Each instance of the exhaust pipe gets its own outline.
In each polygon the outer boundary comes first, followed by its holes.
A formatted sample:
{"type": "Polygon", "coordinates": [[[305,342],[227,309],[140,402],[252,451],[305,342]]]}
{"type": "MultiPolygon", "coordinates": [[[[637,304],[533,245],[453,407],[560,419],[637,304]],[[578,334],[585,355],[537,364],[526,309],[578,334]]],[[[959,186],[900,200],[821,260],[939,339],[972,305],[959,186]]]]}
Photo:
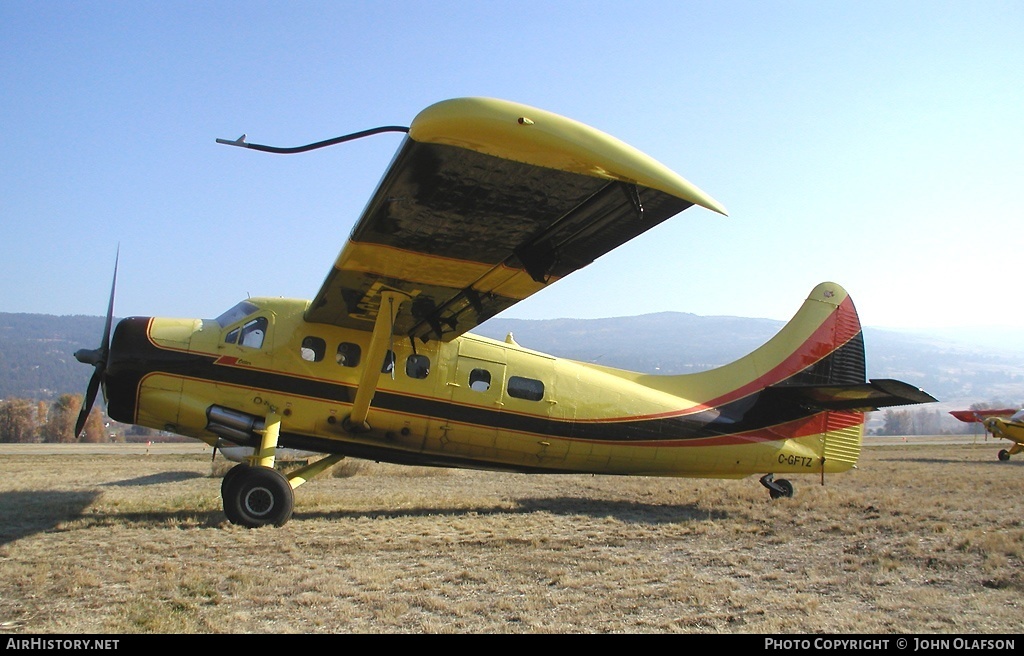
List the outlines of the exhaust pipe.
{"type": "Polygon", "coordinates": [[[208,422],[206,429],[219,436],[240,445],[255,446],[260,443],[259,435],[265,427],[264,418],[214,405],[208,408],[207,413],[208,422]]]}

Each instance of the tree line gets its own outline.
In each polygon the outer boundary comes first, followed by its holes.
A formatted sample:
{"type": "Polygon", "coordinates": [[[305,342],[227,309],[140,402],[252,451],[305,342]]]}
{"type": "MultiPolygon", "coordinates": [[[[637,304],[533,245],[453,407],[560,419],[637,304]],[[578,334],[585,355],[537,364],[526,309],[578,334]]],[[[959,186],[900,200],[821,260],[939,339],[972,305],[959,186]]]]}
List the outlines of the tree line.
{"type": "Polygon", "coordinates": [[[109,441],[101,414],[95,407],[87,419],[80,441],[74,433],[75,426],[82,406],[83,399],[82,395],[62,394],[52,402],[17,398],[0,402],[0,442],[17,443],[61,443],[82,442],[95,443],[109,441]]]}
{"type": "Polygon", "coordinates": [[[53,401],[20,398],[0,400],[0,443],[100,443],[129,441],[133,438],[144,439],[157,437],[160,433],[144,427],[128,426],[108,420],[98,406],[93,407],[86,421],[80,437],[75,435],[75,426],[82,407],[83,394],[62,394],[53,401]]]}
{"type": "MultiPolygon", "coordinates": [[[[888,408],[882,412],[882,426],[870,434],[887,436],[900,435],[960,435],[976,433],[984,430],[979,424],[963,422],[952,417],[948,412],[925,408],[906,410],[888,408]]],[[[997,401],[993,403],[975,403],[970,405],[969,410],[980,410],[1002,408],[1020,408],[1022,404],[1008,404],[997,401]]]]}

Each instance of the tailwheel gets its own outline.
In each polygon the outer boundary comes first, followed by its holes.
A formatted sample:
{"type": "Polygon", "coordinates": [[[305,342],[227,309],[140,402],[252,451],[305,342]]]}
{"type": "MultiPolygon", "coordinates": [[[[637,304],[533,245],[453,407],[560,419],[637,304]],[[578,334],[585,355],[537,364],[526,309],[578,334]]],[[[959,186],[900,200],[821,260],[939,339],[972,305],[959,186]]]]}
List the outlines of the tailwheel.
{"type": "Polygon", "coordinates": [[[788,498],[793,496],[794,492],[794,488],[790,481],[786,479],[780,479],[774,483],[778,488],[770,488],[770,497],[773,499],[784,497],[788,498]]]}
{"type": "Polygon", "coordinates": [[[1003,449],[998,452],[998,459],[1001,461],[1008,461],[1010,458],[1010,454],[1008,450],[1003,449]]]}
{"type": "Polygon", "coordinates": [[[294,507],[294,492],[289,482],[280,472],[268,467],[255,467],[239,464],[228,471],[222,484],[222,496],[225,515],[231,523],[253,528],[269,525],[282,526],[291,518],[294,507]]]}
{"type": "Polygon", "coordinates": [[[784,497],[792,497],[794,493],[794,488],[790,481],[784,479],[774,480],[774,474],[769,473],[761,477],[760,483],[769,490],[771,499],[776,499],[784,497]]]}

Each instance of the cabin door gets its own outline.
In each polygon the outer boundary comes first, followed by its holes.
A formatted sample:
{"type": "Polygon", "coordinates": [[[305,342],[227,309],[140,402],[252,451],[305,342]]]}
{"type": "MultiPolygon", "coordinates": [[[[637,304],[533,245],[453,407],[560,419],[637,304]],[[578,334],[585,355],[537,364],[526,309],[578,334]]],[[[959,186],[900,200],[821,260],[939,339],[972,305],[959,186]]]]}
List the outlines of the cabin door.
{"type": "Polygon", "coordinates": [[[504,403],[504,390],[506,371],[503,349],[480,343],[461,344],[454,366],[448,366],[446,383],[447,395],[450,400],[444,419],[434,426],[441,434],[442,451],[464,457],[493,457],[495,453],[495,443],[504,403]]]}

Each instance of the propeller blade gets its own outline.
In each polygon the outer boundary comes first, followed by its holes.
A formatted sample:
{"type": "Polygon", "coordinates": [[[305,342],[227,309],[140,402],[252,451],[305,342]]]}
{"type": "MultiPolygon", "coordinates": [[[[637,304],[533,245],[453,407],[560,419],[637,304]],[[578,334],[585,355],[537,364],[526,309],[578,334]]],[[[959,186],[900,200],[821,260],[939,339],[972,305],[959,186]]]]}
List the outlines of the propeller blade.
{"type": "Polygon", "coordinates": [[[118,245],[113,277],[101,345],[96,350],[84,349],[77,350],[73,356],[82,363],[94,365],[95,370],[90,380],[76,424],[74,437],[77,441],[81,436],[86,423],[104,379],[104,375],[110,348],[110,335],[111,331],[119,254],[119,247],[118,245]]]}
{"type": "Polygon", "coordinates": [[[76,440],[80,438],[86,422],[93,406],[100,384],[102,373],[101,365],[97,365],[96,371],[90,379],[85,398],[77,420],[74,436],[76,440]]]}
{"type": "Polygon", "coordinates": [[[113,277],[108,305],[104,330],[101,346],[103,356],[102,358],[105,363],[109,349],[110,336],[112,321],[116,283],[119,254],[119,245],[115,257],[115,264],[113,277]]]}

